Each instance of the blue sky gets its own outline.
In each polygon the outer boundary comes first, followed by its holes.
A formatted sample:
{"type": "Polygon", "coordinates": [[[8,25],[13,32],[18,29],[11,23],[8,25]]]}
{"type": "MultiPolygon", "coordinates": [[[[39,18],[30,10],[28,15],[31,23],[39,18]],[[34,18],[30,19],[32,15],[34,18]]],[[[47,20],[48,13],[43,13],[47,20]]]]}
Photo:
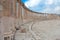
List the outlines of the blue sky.
{"type": "Polygon", "coordinates": [[[28,9],[29,9],[36,12],[49,13],[54,13],[52,14],[56,13],[54,14],[60,14],[60,0],[22,0],[22,1],[28,9]]]}
{"type": "Polygon", "coordinates": [[[24,3],[29,0],[20,0],[24,3]]]}

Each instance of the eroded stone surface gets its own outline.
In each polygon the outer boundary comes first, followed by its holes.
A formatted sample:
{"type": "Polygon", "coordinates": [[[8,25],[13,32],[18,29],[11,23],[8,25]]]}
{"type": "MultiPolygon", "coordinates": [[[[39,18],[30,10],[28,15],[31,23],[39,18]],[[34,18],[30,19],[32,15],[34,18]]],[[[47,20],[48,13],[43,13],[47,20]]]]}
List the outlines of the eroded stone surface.
{"type": "Polygon", "coordinates": [[[49,21],[44,21],[38,22],[33,25],[32,29],[37,35],[38,36],[42,39],[40,40],[59,40],[60,36],[60,20],[47,20],[49,21]]]}

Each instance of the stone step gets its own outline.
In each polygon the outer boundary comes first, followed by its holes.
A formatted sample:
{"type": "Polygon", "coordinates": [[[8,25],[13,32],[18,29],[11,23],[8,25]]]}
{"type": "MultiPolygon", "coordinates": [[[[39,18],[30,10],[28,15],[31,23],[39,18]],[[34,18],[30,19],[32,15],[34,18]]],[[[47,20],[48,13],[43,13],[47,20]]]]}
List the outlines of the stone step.
{"type": "Polygon", "coordinates": [[[15,39],[18,40],[34,40],[32,37],[32,35],[28,33],[16,33],[15,39]]]}

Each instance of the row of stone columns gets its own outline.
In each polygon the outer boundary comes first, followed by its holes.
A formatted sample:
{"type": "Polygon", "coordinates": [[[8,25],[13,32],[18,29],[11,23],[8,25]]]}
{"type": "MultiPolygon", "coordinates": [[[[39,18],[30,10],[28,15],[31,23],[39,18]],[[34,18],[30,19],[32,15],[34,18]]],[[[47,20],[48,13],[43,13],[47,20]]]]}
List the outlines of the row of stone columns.
{"type": "MultiPolygon", "coordinates": [[[[19,19],[17,22],[19,22],[21,25],[23,21],[23,17],[25,15],[27,16],[25,13],[26,11],[24,12],[24,8],[22,7],[21,4],[17,2],[17,0],[0,0],[0,1],[2,1],[2,3],[3,5],[2,5],[2,8],[3,8],[2,12],[0,12],[0,17],[2,15],[2,17],[8,16],[7,17],[10,17],[11,16],[14,17],[14,18],[19,19]],[[24,15],[22,15],[22,12],[24,15]],[[18,5],[16,3],[18,3],[18,5]]],[[[4,34],[4,26],[2,26],[2,24],[0,23],[0,40],[4,40],[4,36],[2,36],[4,34]]],[[[15,20],[16,21],[16,20],[15,20]]],[[[0,22],[1,22],[1,21],[0,22]]]]}
{"type": "MultiPolygon", "coordinates": [[[[22,17],[22,13],[20,3],[18,6],[18,10],[17,12],[16,4],[17,0],[0,0],[0,2],[2,2],[1,6],[2,4],[2,9],[4,10],[0,11],[0,16],[3,17],[7,16],[8,17],[12,16],[12,17],[16,18],[20,18],[21,19],[22,17]]],[[[0,19],[0,40],[4,40],[4,29],[5,29],[3,25],[1,23],[1,17],[0,19]]],[[[20,20],[20,21],[21,21],[21,20],[20,20]]]]}

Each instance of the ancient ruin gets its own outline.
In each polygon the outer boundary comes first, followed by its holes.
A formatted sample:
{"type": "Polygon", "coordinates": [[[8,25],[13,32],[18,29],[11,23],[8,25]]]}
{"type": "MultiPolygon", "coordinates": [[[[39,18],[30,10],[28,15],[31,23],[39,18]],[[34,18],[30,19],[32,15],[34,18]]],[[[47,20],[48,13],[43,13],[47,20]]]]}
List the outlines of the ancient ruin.
{"type": "Polygon", "coordinates": [[[59,31],[60,29],[59,28],[60,28],[60,16],[56,14],[47,14],[47,13],[44,13],[42,14],[42,13],[36,13],[36,12],[32,12],[32,11],[30,11],[25,8],[24,8],[24,5],[23,5],[20,3],[20,0],[0,0],[0,40],[60,40],[60,31],[59,31]],[[41,33],[41,36],[40,36],[40,33],[41,33]],[[55,38],[54,36],[56,36],[55,38]],[[44,32],[45,32],[45,35],[44,32]],[[50,30],[52,30],[50,31],[50,30]],[[55,32],[55,31],[57,31],[55,32]],[[45,38],[45,37],[47,37],[45,38]],[[56,34],[55,34],[56,33],[56,34]],[[54,34],[54,35],[53,34],[54,34]],[[51,35],[51,36],[50,36],[51,35]],[[49,37],[48,36],[49,36],[49,37]],[[52,37],[52,38],[51,38],[52,37]]]}

